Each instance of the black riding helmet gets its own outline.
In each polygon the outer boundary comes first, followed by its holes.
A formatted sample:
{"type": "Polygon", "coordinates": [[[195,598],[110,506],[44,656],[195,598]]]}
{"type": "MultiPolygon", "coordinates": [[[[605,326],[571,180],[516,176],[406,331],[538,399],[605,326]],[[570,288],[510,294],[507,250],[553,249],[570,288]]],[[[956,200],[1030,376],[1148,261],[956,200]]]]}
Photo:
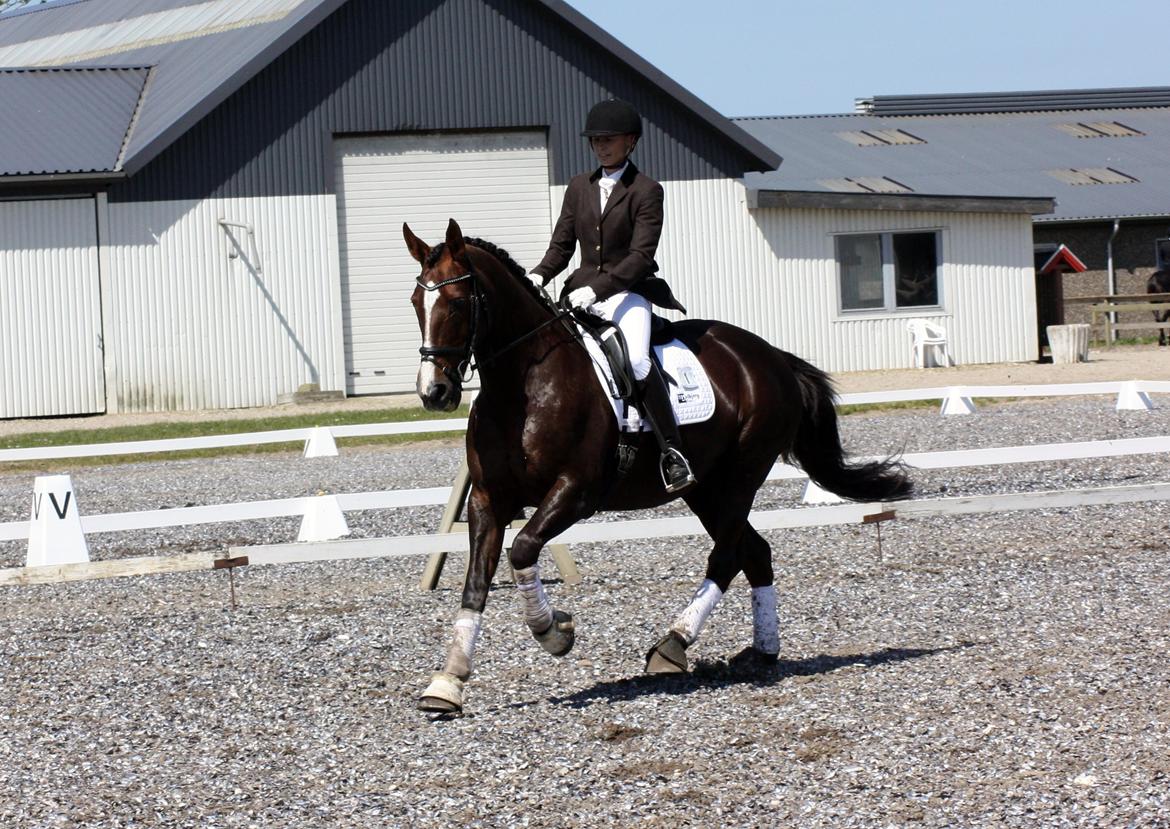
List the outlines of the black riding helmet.
{"type": "Polygon", "coordinates": [[[642,133],[642,121],[638,112],[627,102],[615,99],[611,99],[597,104],[589,111],[581,136],[588,138],[602,136],[632,134],[640,137],[642,133]]]}

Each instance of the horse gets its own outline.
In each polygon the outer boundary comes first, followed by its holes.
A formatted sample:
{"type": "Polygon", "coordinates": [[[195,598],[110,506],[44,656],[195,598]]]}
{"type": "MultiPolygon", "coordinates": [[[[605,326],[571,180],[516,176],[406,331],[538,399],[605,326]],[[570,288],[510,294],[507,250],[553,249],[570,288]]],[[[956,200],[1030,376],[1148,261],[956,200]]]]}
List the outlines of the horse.
{"type": "MultiPolygon", "coordinates": [[[[1147,294],[1162,293],[1170,293],[1170,269],[1161,269],[1153,272],[1147,282],[1146,290],[1147,294]]],[[[1155,322],[1164,322],[1170,321],[1170,309],[1158,311],[1153,311],[1155,322]]],[[[1159,346],[1165,346],[1167,342],[1166,328],[1159,326],[1159,346]]]]}
{"type": "Polygon", "coordinates": [[[753,643],[737,656],[773,664],[780,649],[770,545],[747,521],[753,500],[777,458],[797,462],[821,488],[859,502],[910,496],[913,487],[899,458],[849,462],[840,442],[832,384],[826,373],[741,328],[717,321],[690,320],[674,323],[674,334],[693,350],[712,381],[717,405],[709,420],[680,428],[698,483],[679,494],[666,494],[658,469],[658,448],[648,436],[624,475],[618,469],[619,428],[607,393],[601,388],[577,330],[504,250],[484,240],[464,237],[455,219],[450,220],[444,241],[432,248],[402,225],[407,249],[422,268],[411,296],[422,338],[416,391],[427,411],[451,411],[460,404],[463,383],[478,369],[482,386],[468,417],[466,452],[470,486],[467,502],[470,554],[461,600],[443,669],[433,675],[417,706],[439,716],[461,713],[488,592],[499,562],[506,528],[527,508],[534,509],[508,551],[528,628],[547,653],[562,657],[575,643],[572,615],[551,606],[538,573],[538,555],[549,540],[598,511],[653,508],[681,496],[713,540],[704,579],[689,605],[646,656],[649,673],[687,672],[686,650],[733,579],[742,571],[752,589],[753,643]]]}

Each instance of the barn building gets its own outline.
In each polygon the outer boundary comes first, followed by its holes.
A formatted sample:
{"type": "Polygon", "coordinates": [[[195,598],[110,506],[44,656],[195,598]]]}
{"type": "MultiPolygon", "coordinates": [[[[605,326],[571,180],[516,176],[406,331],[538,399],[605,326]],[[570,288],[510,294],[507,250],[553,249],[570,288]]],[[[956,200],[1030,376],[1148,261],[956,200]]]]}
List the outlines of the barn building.
{"type": "Polygon", "coordinates": [[[646,133],[634,158],[666,188],[666,227],[658,257],[663,271],[692,314],[740,324],[834,372],[910,365],[908,317],[929,317],[947,326],[958,362],[1018,361],[1036,358],[1031,215],[1053,210],[1047,195],[795,192],[771,180],[787,144],[715,112],[560,0],[58,0],[0,18],[0,312],[0,418],[273,405],[305,387],[346,395],[410,392],[417,367],[418,333],[408,297],[417,270],[400,239],[404,220],[425,240],[439,239],[450,215],[470,234],[495,241],[527,267],[540,260],[569,177],[594,163],[578,131],[589,106],[607,96],[628,99],[644,114],[646,133]]]}
{"type": "Polygon", "coordinates": [[[1143,293],[1149,273],[1170,263],[1170,87],[890,96],[859,99],[854,114],[737,120],[740,125],[771,146],[784,146],[786,161],[778,171],[747,175],[748,188],[820,193],[820,198],[844,198],[842,194],[921,193],[956,196],[1014,197],[1022,193],[1055,198],[1055,209],[1034,216],[1033,232],[1040,268],[1062,247],[1076,265],[1036,274],[1038,294],[1052,298],[1037,307],[1040,332],[1046,324],[1087,320],[1086,306],[1064,305],[1062,299],[1091,295],[1143,293]]]}

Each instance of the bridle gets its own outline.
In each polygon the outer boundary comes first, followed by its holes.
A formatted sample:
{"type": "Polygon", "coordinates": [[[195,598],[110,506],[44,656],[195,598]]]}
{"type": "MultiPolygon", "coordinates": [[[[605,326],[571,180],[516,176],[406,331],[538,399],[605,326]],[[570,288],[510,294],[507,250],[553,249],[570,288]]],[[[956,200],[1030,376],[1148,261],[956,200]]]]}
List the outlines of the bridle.
{"type": "Polygon", "coordinates": [[[445,375],[450,382],[458,387],[471,379],[476,368],[472,361],[481,328],[481,316],[484,312],[484,298],[472,269],[466,274],[454,277],[432,284],[424,283],[422,275],[416,278],[416,283],[425,291],[437,291],[446,286],[470,280],[472,289],[471,298],[472,309],[469,335],[463,346],[420,346],[419,351],[422,362],[430,362],[445,375]],[[457,357],[458,361],[454,373],[449,366],[442,366],[435,358],[440,356],[449,358],[457,357]]]}
{"type": "Polygon", "coordinates": [[[481,357],[479,340],[486,329],[489,312],[486,299],[473,270],[469,268],[468,273],[427,285],[420,274],[415,283],[425,291],[436,291],[446,286],[466,281],[471,281],[471,322],[467,339],[462,346],[420,346],[419,351],[422,361],[432,363],[454,385],[461,388],[464,383],[468,382],[479,368],[489,365],[506,352],[546,327],[571,315],[571,310],[556,311],[553,316],[489,355],[481,357]],[[455,369],[440,364],[435,357],[459,358],[455,369]]]}

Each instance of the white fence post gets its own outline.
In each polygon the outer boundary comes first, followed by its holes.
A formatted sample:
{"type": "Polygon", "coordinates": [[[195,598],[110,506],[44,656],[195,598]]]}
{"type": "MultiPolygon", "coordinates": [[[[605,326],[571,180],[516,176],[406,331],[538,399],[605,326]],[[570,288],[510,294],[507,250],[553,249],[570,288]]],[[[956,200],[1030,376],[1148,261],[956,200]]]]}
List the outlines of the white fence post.
{"type": "Polygon", "coordinates": [[[1134,381],[1129,381],[1122,384],[1116,404],[1116,410],[1153,410],[1153,405],[1151,399],[1147,393],[1138,389],[1138,384],[1134,381]]]}
{"type": "Polygon", "coordinates": [[[81,525],[78,506],[69,475],[56,475],[35,477],[26,565],[30,567],[90,562],[89,551],[81,525]]]}
{"type": "Polygon", "coordinates": [[[842,503],[846,500],[826,490],[819,486],[811,480],[809,480],[803,493],[802,502],[806,504],[831,504],[842,503]]]}
{"type": "Polygon", "coordinates": [[[314,427],[311,431],[304,448],[303,453],[304,458],[324,457],[337,456],[338,452],[334,438],[331,431],[328,427],[314,427]]]}
{"type": "Polygon", "coordinates": [[[331,540],[349,535],[350,531],[336,495],[320,495],[306,499],[305,510],[298,536],[298,542],[331,540]]]}
{"type": "Polygon", "coordinates": [[[972,400],[968,397],[962,394],[962,387],[950,387],[943,401],[940,412],[943,415],[960,415],[971,414],[975,412],[975,407],[972,400]]]}

